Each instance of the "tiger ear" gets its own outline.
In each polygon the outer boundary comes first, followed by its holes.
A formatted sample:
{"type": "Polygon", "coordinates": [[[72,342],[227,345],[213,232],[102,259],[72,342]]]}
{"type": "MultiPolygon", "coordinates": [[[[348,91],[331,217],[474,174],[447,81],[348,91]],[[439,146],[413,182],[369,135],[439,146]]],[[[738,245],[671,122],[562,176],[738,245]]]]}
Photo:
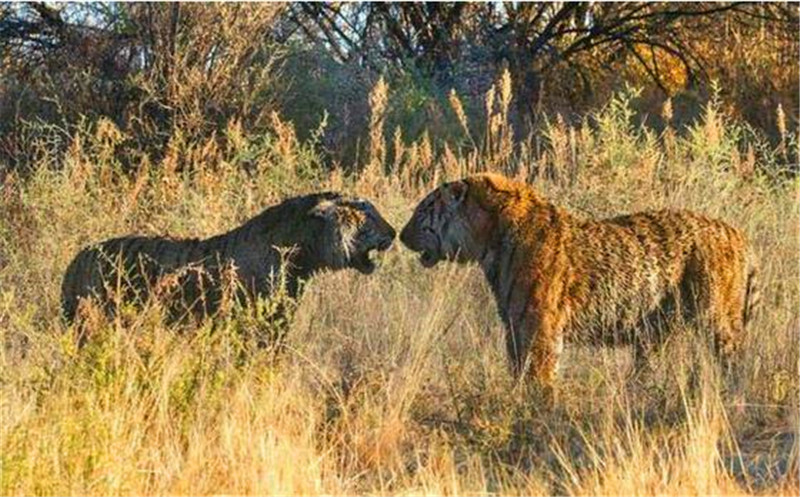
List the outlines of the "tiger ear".
{"type": "Polygon", "coordinates": [[[463,181],[456,181],[454,182],[448,183],[442,186],[442,197],[446,204],[454,206],[460,205],[466,197],[468,190],[468,184],[463,181]]]}
{"type": "Polygon", "coordinates": [[[320,218],[327,219],[332,219],[335,214],[337,206],[334,202],[328,201],[327,200],[319,203],[309,210],[309,215],[320,218]]]}

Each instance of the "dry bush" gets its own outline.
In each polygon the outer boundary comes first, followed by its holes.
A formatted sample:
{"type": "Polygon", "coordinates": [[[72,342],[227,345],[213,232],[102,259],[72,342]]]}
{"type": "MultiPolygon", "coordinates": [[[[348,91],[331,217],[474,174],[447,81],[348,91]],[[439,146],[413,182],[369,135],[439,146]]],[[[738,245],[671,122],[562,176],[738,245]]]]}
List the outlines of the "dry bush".
{"type": "Polygon", "coordinates": [[[127,134],[108,123],[85,127],[72,137],[63,160],[40,148],[38,166],[28,175],[7,174],[0,192],[0,337],[4,344],[0,385],[0,492],[7,494],[572,494],[798,494],[798,298],[798,199],[796,182],[746,170],[747,152],[739,147],[738,124],[712,105],[690,129],[660,134],[631,124],[630,95],[620,95],[575,126],[553,117],[545,133],[507,151],[502,136],[509,123],[497,123],[498,134],[475,139],[493,148],[465,152],[432,142],[428,135],[405,145],[390,174],[377,166],[369,183],[339,171],[324,175],[313,146],[298,140],[292,127],[275,114],[266,135],[251,135],[232,122],[226,129],[225,147],[189,140],[176,129],[160,162],[141,161],[132,176],[113,166],[113,149],[127,134]],[[58,293],[61,274],[74,253],[86,242],[128,232],[206,236],[234,225],[285,195],[331,187],[370,196],[396,227],[404,224],[414,204],[436,181],[489,167],[527,179],[550,198],[580,214],[602,216],[656,207],[685,207],[724,219],[748,232],[762,265],[763,309],[751,326],[732,373],[721,372],[701,338],[703,330],[683,329],[652,357],[650,370],[632,379],[628,350],[570,347],[565,362],[561,404],[554,410],[543,409],[536,394],[513,386],[505,360],[501,325],[478,268],[447,264],[427,271],[400,245],[388,252],[379,271],[369,277],[345,272],[314,277],[302,299],[281,360],[248,347],[240,332],[255,325],[233,314],[217,322],[175,329],[163,324],[156,306],[109,321],[100,314],[89,320],[93,340],[80,351],[59,317],[58,293]],[[191,173],[176,166],[178,160],[191,160],[191,173]]]}
{"type": "MultiPolygon", "coordinates": [[[[153,109],[151,117],[159,131],[170,133],[172,129],[179,129],[190,139],[208,136],[210,131],[219,130],[233,117],[249,129],[265,127],[274,108],[278,90],[274,86],[278,73],[279,48],[270,39],[271,30],[280,12],[280,6],[245,4],[213,5],[196,4],[192,5],[173,5],[168,9],[155,9],[156,53],[146,69],[133,77],[133,84],[142,94],[137,106],[153,109]],[[168,121],[170,127],[165,129],[159,119],[168,121]]],[[[151,6],[141,5],[138,9],[150,10],[151,6]]],[[[133,119],[146,117],[134,113],[133,119]]],[[[143,18],[145,14],[132,11],[143,18]]]]}
{"type": "Polygon", "coordinates": [[[51,147],[65,144],[79,125],[105,118],[126,132],[126,138],[113,153],[129,167],[139,161],[142,154],[160,157],[171,139],[182,138],[194,144],[223,133],[230,120],[237,120],[248,130],[265,129],[283,91],[274,84],[279,76],[283,51],[271,36],[283,6],[274,4],[128,4],[103,4],[65,5],[22,4],[1,9],[4,32],[0,42],[10,55],[0,60],[0,77],[3,87],[0,98],[0,158],[9,166],[20,168],[36,163],[37,156],[30,156],[29,137],[46,126],[53,137],[51,147]],[[14,38],[12,27],[19,25],[32,31],[32,40],[14,38]],[[95,24],[72,20],[72,17],[94,19],[95,24]]]}

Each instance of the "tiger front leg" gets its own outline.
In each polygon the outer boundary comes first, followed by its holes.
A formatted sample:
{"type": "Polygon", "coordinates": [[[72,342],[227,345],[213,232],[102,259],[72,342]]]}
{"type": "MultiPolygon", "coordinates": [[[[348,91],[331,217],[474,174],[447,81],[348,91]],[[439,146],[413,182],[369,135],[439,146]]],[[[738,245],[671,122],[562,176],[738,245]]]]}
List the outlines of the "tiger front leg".
{"type": "Polygon", "coordinates": [[[523,379],[523,374],[525,371],[529,346],[528,340],[529,334],[519,332],[512,324],[508,324],[506,332],[506,347],[509,364],[514,380],[518,382],[523,379]]]}
{"type": "Polygon", "coordinates": [[[529,313],[526,318],[522,319],[518,328],[511,327],[508,331],[506,337],[506,343],[513,374],[518,381],[522,381],[540,392],[544,401],[544,405],[549,408],[556,404],[559,361],[563,351],[563,338],[564,320],[540,311],[529,313]]]}

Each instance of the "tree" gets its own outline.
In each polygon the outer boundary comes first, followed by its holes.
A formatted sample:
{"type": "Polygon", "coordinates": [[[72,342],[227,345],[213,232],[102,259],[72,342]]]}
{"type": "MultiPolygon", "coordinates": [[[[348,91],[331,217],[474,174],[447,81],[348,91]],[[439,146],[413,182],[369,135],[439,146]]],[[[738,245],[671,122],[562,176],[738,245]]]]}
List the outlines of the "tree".
{"type": "Polygon", "coordinates": [[[689,41],[694,28],[711,23],[769,20],[772,29],[797,33],[797,8],[782,4],[700,3],[645,3],[563,2],[541,3],[507,2],[503,3],[438,3],[294,4],[289,10],[291,18],[306,39],[320,43],[343,61],[359,56],[366,65],[379,67],[383,65],[406,66],[412,63],[439,83],[450,84],[453,71],[468,48],[478,45],[488,51],[497,65],[506,65],[511,73],[521,117],[530,122],[548,85],[560,83],[553,76],[570,75],[570,83],[579,93],[590,94],[599,75],[605,76],[622,62],[632,61],[640,66],[657,86],[667,93],[671,90],[665,80],[665,66],[680,66],[685,84],[690,87],[706,75],[706,61],[689,41]]]}
{"type": "Polygon", "coordinates": [[[272,37],[283,6],[260,4],[163,4],[121,3],[59,4],[27,3],[23,4],[0,4],[0,81],[5,89],[0,96],[0,148],[14,161],[13,136],[24,120],[51,123],[67,128],[83,118],[106,117],[133,134],[139,147],[145,150],[162,150],[165,140],[176,127],[189,139],[206,137],[223,129],[232,118],[249,128],[257,127],[268,119],[278,92],[274,88],[280,53],[272,37]]]}

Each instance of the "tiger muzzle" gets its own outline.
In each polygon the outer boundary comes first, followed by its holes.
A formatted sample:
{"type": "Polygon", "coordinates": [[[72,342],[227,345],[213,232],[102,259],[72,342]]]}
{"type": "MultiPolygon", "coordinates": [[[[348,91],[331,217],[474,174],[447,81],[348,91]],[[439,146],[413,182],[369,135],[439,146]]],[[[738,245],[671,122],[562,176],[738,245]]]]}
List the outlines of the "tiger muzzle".
{"type": "Polygon", "coordinates": [[[374,258],[375,252],[385,252],[391,247],[396,236],[394,228],[388,227],[378,240],[371,246],[366,247],[361,253],[354,254],[351,259],[351,265],[363,274],[372,274],[378,266],[374,258]]]}
{"type": "Polygon", "coordinates": [[[384,239],[379,242],[376,248],[380,252],[388,250],[391,246],[393,242],[394,236],[390,238],[384,239]]]}
{"type": "Polygon", "coordinates": [[[400,235],[400,240],[406,247],[414,252],[419,253],[419,258],[420,262],[424,267],[429,268],[435,265],[441,258],[438,254],[437,251],[425,246],[424,237],[419,236],[412,225],[410,223],[405,226],[400,235]]]}
{"type": "Polygon", "coordinates": [[[409,224],[402,229],[400,236],[400,241],[407,247],[413,251],[417,251],[416,244],[416,237],[413,233],[413,227],[409,224]]]}

